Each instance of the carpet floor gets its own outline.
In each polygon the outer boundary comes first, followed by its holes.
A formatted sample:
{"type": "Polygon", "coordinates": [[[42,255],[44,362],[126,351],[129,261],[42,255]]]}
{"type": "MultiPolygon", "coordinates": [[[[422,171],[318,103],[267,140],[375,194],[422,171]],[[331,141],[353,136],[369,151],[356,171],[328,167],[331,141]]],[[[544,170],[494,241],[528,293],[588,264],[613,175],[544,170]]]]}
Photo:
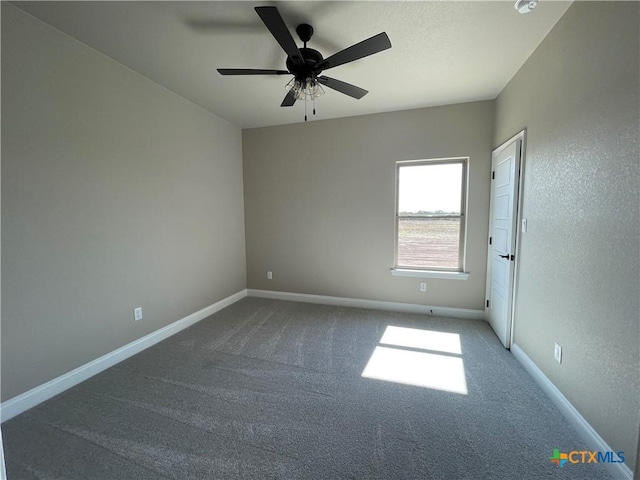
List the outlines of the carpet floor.
{"type": "Polygon", "coordinates": [[[3,424],[6,463],[9,480],[26,479],[333,479],[610,479],[602,464],[568,464],[561,468],[549,461],[554,451],[586,450],[586,445],[484,322],[253,298],[247,298],[3,424]]]}

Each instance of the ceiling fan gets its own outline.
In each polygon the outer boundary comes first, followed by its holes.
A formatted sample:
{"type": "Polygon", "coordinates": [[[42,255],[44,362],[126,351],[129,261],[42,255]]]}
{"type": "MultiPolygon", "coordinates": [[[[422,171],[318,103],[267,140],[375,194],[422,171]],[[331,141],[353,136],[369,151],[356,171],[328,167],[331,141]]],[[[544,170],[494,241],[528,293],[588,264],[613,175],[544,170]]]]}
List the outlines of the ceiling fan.
{"type": "Polygon", "coordinates": [[[311,25],[301,24],[297,26],[296,32],[304,45],[301,49],[296,44],[277,8],[270,6],[258,6],[255,10],[273,36],[287,54],[286,66],[287,70],[245,69],[217,69],[221,75],[292,75],[293,79],[286,85],[289,89],[280,107],[289,107],[294,105],[297,100],[313,100],[324,93],[322,85],[359,100],[369,91],[356,86],[336,79],[321,75],[322,71],[342,65],[391,48],[391,43],[386,33],[381,33],[344,49],[325,59],[318,51],[307,47],[307,43],[313,35],[313,29],[311,25]]]}

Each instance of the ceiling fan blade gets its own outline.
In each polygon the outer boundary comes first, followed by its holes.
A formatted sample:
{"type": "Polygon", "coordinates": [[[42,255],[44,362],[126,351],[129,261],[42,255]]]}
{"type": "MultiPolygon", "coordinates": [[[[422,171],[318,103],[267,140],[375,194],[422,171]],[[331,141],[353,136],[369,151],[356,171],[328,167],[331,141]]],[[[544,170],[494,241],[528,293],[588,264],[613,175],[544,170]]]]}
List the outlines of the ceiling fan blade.
{"type": "Polygon", "coordinates": [[[255,7],[255,10],[271,33],[283,49],[292,60],[297,63],[302,63],[302,56],[293,38],[276,7],[268,6],[263,6],[259,7],[255,7]]]}
{"type": "Polygon", "coordinates": [[[291,74],[286,70],[280,70],[258,69],[216,69],[222,75],[278,75],[291,74]]]}
{"type": "Polygon", "coordinates": [[[361,99],[365,95],[369,92],[368,91],[356,86],[339,80],[324,76],[318,77],[318,82],[339,92],[357,99],[361,99]]]}
{"type": "Polygon", "coordinates": [[[318,69],[324,70],[357,60],[382,51],[391,48],[391,43],[386,33],[381,33],[345,49],[329,57],[318,65],[318,69]]]}
{"type": "Polygon", "coordinates": [[[294,105],[296,101],[296,98],[294,93],[290,90],[285,97],[280,106],[283,107],[289,107],[294,105]]]}

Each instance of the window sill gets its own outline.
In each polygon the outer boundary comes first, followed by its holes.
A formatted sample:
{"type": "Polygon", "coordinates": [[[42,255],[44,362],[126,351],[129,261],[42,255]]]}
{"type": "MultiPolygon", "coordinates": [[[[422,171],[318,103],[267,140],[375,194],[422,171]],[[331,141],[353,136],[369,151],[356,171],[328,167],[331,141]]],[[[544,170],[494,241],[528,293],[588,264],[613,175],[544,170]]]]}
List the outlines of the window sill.
{"type": "Polygon", "coordinates": [[[391,268],[391,275],[395,276],[428,278],[458,280],[467,280],[470,274],[466,272],[453,272],[439,271],[419,270],[405,269],[391,268]]]}

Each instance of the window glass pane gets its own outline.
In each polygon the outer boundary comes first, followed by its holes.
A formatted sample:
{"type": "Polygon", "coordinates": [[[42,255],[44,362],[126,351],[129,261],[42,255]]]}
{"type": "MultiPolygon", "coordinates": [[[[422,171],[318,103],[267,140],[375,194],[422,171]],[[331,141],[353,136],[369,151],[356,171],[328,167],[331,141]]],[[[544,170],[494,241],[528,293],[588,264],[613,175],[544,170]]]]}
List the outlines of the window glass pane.
{"type": "Polygon", "coordinates": [[[399,184],[398,213],[402,215],[419,214],[460,214],[463,165],[459,163],[452,164],[414,165],[399,166],[399,184]]]}
{"type": "Polygon", "coordinates": [[[458,268],[459,256],[460,226],[461,218],[441,219],[433,219],[421,217],[414,218],[399,218],[398,223],[398,251],[397,260],[398,266],[446,268],[458,268]]]}

